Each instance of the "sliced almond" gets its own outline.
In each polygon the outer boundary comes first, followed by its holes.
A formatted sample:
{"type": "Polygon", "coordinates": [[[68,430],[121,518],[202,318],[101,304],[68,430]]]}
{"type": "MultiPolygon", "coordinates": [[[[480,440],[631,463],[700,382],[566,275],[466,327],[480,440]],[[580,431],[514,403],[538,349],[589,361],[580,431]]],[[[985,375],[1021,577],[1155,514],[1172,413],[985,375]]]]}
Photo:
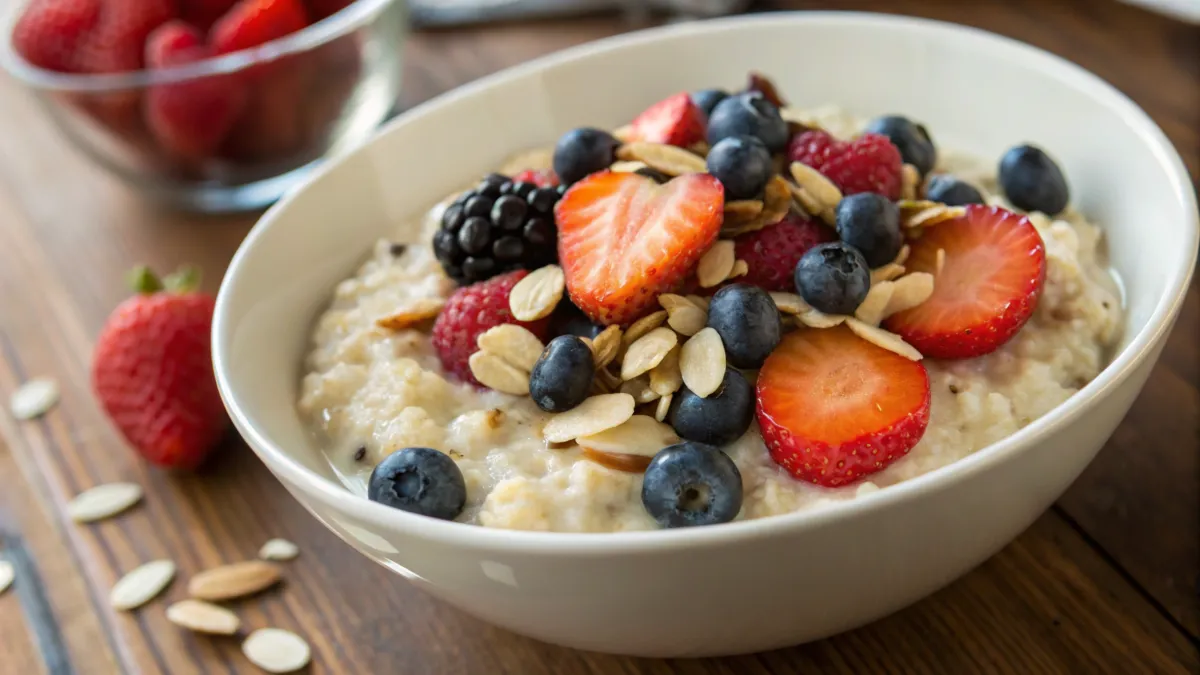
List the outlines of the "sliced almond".
{"type": "Polygon", "coordinates": [[[616,453],[607,452],[586,447],[582,447],[582,455],[584,459],[616,471],[639,474],[644,472],[651,462],[651,458],[640,455],[616,453]]]}
{"type": "Polygon", "coordinates": [[[567,442],[582,436],[591,436],[620,425],[632,416],[636,405],[633,397],[625,393],[615,393],[588,397],[581,404],[570,410],[553,416],[543,428],[543,435],[546,441],[553,443],[567,442]]]}
{"type": "Polygon", "coordinates": [[[884,317],[886,310],[894,292],[894,283],[890,281],[884,281],[877,284],[872,284],[866,296],[855,311],[855,317],[866,324],[878,325],[884,317]]]}
{"type": "Polygon", "coordinates": [[[311,659],[311,648],[301,637],[289,631],[275,628],[262,628],[252,632],[242,644],[242,652],[253,664],[270,673],[290,673],[305,667],[311,659]]]}
{"type": "Polygon", "coordinates": [[[896,258],[893,263],[901,266],[905,264],[911,252],[911,248],[908,244],[904,244],[898,253],[896,258]]]}
{"type": "Polygon", "coordinates": [[[727,279],[731,279],[743,276],[749,273],[748,263],[744,260],[735,260],[734,265],[727,279]]]}
{"type": "Polygon", "coordinates": [[[788,169],[800,190],[793,192],[802,207],[811,214],[819,217],[826,222],[831,224],[835,221],[834,212],[842,197],[840,190],[827,178],[818,171],[801,162],[792,162],[788,169]]]}
{"type": "Polygon", "coordinates": [[[116,582],[110,593],[110,603],[113,608],[122,611],[132,610],[145,604],[161,593],[172,581],[177,570],[174,561],[163,559],[146,563],[129,572],[116,582]]]}
{"type": "Polygon", "coordinates": [[[612,136],[623,143],[628,143],[633,138],[634,134],[632,125],[624,125],[615,129],[611,133],[612,136]]]}
{"type": "Polygon", "coordinates": [[[514,366],[498,355],[486,350],[480,350],[470,356],[468,362],[471,372],[480,383],[489,388],[504,393],[521,396],[529,394],[529,373],[514,366]]]}
{"type": "Polygon", "coordinates": [[[659,399],[656,406],[654,418],[659,422],[663,422],[667,417],[674,394],[667,394],[659,399]]]}
{"type": "Polygon", "coordinates": [[[672,304],[672,308],[668,311],[668,325],[679,334],[689,337],[695,334],[705,327],[707,320],[707,312],[690,301],[672,304]]]}
{"type": "Polygon", "coordinates": [[[662,361],[649,372],[649,383],[652,390],[660,397],[669,395],[678,390],[682,383],[679,362],[680,347],[676,346],[664,357],[662,361]]]}
{"type": "Polygon", "coordinates": [[[895,263],[888,263],[871,271],[871,282],[872,286],[880,283],[897,279],[904,273],[905,269],[902,265],[895,263]]]}
{"type": "Polygon", "coordinates": [[[111,517],[126,510],[139,502],[143,494],[142,488],[135,483],[117,482],[95,486],[79,494],[66,505],[66,513],[73,521],[81,523],[91,522],[111,517]]]}
{"type": "Polygon", "coordinates": [[[698,306],[689,297],[670,293],[665,293],[658,296],[658,302],[668,313],[681,306],[698,306]]]}
{"type": "Polygon", "coordinates": [[[12,584],[15,578],[15,569],[12,563],[6,560],[0,560],[0,594],[3,594],[12,584]]]}
{"type": "Polygon", "coordinates": [[[281,569],[273,563],[259,560],[252,560],[213,568],[197,574],[189,580],[188,593],[194,598],[211,601],[219,601],[237,598],[257,593],[274,585],[281,579],[281,569]]]}
{"type": "Polygon", "coordinates": [[[701,157],[706,157],[711,149],[707,141],[699,140],[686,147],[689,151],[701,157]]]}
{"type": "Polygon", "coordinates": [[[926,227],[963,217],[966,213],[965,207],[951,206],[937,204],[925,209],[908,215],[902,210],[901,226],[910,229],[920,227],[926,227]]]}
{"type": "Polygon", "coordinates": [[[792,203],[792,194],[789,182],[781,176],[775,175],[768,182],[764,189],[763,201],[764,205],[763,212],[760,217],[760,228],[775,224],[784,218],[791,209],[792,203]]]}
{"type": "Polygon", "coordinates": [[[444,301],[430,298],[418,300],[411,306],[395,314],[377,319],[375,324],[384,329],[397,331],[411,328],[436,318],[444,306],[444,301]]]}
{"type": "Polygon", "coordinates": [[[923,303],[932,295],[934,288],[934,277],[930,273],[914,272],[899,278],[893,283],[894,290],[882,316],[886,318],[892,315],[915,307],[923,303]]]}
{"type": "Polygon", "coordinates": [[[867,324],[852,317],[846,317],[846,323],[853,332],[865,340],[882,348],[914,361],[918,361],[923,358],[920,352],[903,340],[900,336],[878,327],[867,324]]]}
{"type": "Polygon", "coordinates": [[[652,457],[663,448],[678,442],[680,439],[671,427],[646,415],[634,415],[621,424],[593,435],[579,437],[575,440],[580,446],[605,452],[652,457]]]}
{"type": "Polygon", "coordinates": [[[902,180],[901,191],[902,199],[909,200],[915,200],[917,196],[918,187],[920,183],[920,174],[917,168],[913,164],[904,163],[902,170],[902,180]]]}
{"type": "Polygon", "coordinates": [[[630,344],[623,358],[621,365],[621,379],[627,381],[649,371],[660,363],[678,342],[678,335],[672,329],[660,327],[653,330],[630,344]]]}
{"type": "Polygon", "coordinates": [[[621,343],[623,347],[627,347],[657,328],[663,325],[667,318],[667,312],[660,310],[645,316],[631,324],[621,337],[621,343]]]}
{"type": "Polygon", "coordinates": [[[647,165],[638,161],[617,161],[610,166],[609,169],[614,172],[620,172],[633,173],[643,169],[647,168],[647,165]]]}
{"type": "Polygon", "coordinates": [[[693,173],[703,173],[707,170],[704,158],[686,150],[675,146],[638,141],[634,141],[621,146],[617,151],[617,158],[628,161],[641,161],[650,167],[670,176],[676,176],[693,173]]]}
{"type": "Polygon", "coordinates": [[[693,294],[689,294],[684,298],[701,309],[707,311],[709,306],[710,298],[693,294]]]}
{"type": "Polygon", "coordinates": [[[616,325],[610,325],[595,337],[590,345],[593,351],[596,370],[604,369],[615,359],[622,345],[622,333],[620,327],[616,325]]]}
{"type": "Polygon", "coordinates": [[[501,324],[491,328],[477,337],[477,344],[480,349],[493,353],[517,368],[530,372],[544,349],[542,342],[525,327],[515,324],[501,324]]]}
{"type": "Polygon", "coordinates": [[[680,367],[682,380],[691,391],[702,398],[706,398],[719,389],[724,377],[726,368],[726,358],[722,341],[715,329],[708,327],[700,331],[685,342],[680,353],[680,367]]]}
{"type": "Polygon", "coordinates": [[[777,308],[781,313],[797,315],[812,309],[802,297],[795,293],[779,292],[771,292],[769,293],[777,308]]]}
{"type": "Polygon", "coordinates": [[[191,599],[186,599],[169,605],[166,611],[166,618],[171,622],[186,629],[196,632],[223,635],[232,635],[238,632],[241,626],[240,620],[235,613],[223,607],[199,600],[191,599]]]}
{"type": "Polygon", "coordinates": [[[34,378],[21,385],[12,395],[10,399],[10,410],[14,418],[21,420],[30,420],[41,416],[53,408],[58,402],[60,395],[57,383],[49,378],[34,378]]]}
{"type": "Polygon", "coordinates": [[[945,250],[942,247],[936,250],[935,261],[935,273],[940,275],[944,267],[946,256],[945,250]]]}
{"type": "Polygon", "coordinates": [[[724,216],[726,225],[732,225],[749,222],[756,218],[762,213],[764,205],[762,201],[758,200],[735,200],[725,202],[724,207],[724,216]]]}
{"type": "MultiPolygon", "coordinates": [[[[258,555],[260,559],[267,560],[283,561],[295,559],[299,554],[299,547],[294,543],[285,539],[277,538],[273,538],[264,543],[260,549],[258,555]]],[[[497,409],[490,412],[501,413],[497,409]]]]}
{"type": "Polygon", "coordinates": [[[660,397],[650,386],[648,375],[643,374],[630,380],[623,382],[618,391],[629,394],[633,396],[636,404],[642,404],[651,402],[660,397]]]}
{"type": "Polygon", "coordinates": [[[549,316],[561,301],[565,287],[565,277],[562,269],[557,265],[547,265],[530,273],[515,284],[510,293],[509,303],[511,312],[518,321],[535,321],[549,316]]]}
{"type": "Polygon", "coordinates": [[[710,288],[724,281],[729,275],[736,260],[733,240],[719,240],[712,245],[699,260],[696,270],[697,279],[703,288],[710,288]]]}
{"type": "Polygon", "coordinates": [[[812,328],[823,329],[832,328],[839,325],[845,321],[848,317],[841,315],[837,315],[827,314],[815,309],[812,308],[798,315],[797,318],[802,325],[812,328]]]}

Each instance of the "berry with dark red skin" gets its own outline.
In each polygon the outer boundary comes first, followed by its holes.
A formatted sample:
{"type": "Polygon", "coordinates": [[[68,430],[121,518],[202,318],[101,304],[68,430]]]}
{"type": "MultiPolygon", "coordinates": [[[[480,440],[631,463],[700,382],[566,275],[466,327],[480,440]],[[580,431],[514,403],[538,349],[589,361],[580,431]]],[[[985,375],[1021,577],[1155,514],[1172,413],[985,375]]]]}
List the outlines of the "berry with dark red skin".
{"type": "Polygon", "coordinates": [[[86,35],[96,24],[101,8],[100,0],[33,0],[23,11],[13,28],[12,43],[17,53],[30,64],[53,71],[68,72],[76,70],[79,64],[75,54],[86,35]]]}
{"type": "Polygon", "coordinates": [[[929,422],[931,396],[927,372],[921,362],[908,359],[861,339],[845,325],[830,329],[794,331],[785,336],[760,369],[756,385],[757,417],[765,444],[772,459],[795,478],[826,487],[842,487],[879,471],[906,455],[921,439],[929,422]]]}
{"type": "Polygon", "coordinates": [[[301,0],[241,0],[213,24],[210,33],[210,41],[217,54],[224,54],[254,47],[302,30],[309,22],[306,9],[301,0]]]}
{"type": "Polygon", "coordinates": [[[833,230],[820,223],[793,213],[774,225],[735,238],[736,258],[747,262],[749,273],[737,278],[739,282],[754,285],[769,291],[795,292],[794,271],[797,263],[808,250],[820,244],[836,240],[833,230]]]}
{"type": "Polygon", "coordinates": [[[952,206],[965,206],[969,204],[986,204],[985,200],[979,190],[973,186],[949,174],[936,174],[929,177],[925,189],[925,198],[929,200],[952,206]]]}
{"type": "Polygon", "coordinates": [[[142,269],[133,277],[139,294],[122,302],[108,317],[95,344],[91,369],[92,384],[99,403],[130,445],[151,463],[170,468],[193,468],[199,465],[220,441],[229,424],[217,389],[210,354],[210,339],[214,300],[209,294],[196,291],[196,274],[183,273],[167,278],[165,290],[148,270],[142,269]]]}
{"type": "Polygon", "coordinates": [[[793,137],[788,145],[787,154],[789,161],[803,163],[817,170],[837,186],[844,195],[866,192],[877,193],[896,201],[901,196],[903,162],[900,153],[887,137],[877,134],[867,133],[851,141],[840,141],[821,130],[810,130],[793,137]]]}
{"type": "Polygon", "coordinates": [[[517,324],[529,330],[541,340],[545,337],[548,323],[546,319],[533,322],[520,322],[513,317],[509,309],[509,296],[514,285],[529,273],[524,270],[518,270],[458,289],[447,301],[434,323],[431,335],[433,347],[445,370],[465,382],[482,387],[472,374],[468,362],[471,355],[478,350],[477,340],[479,335],[496,326],[504,324],[517,324]]]}
{"type": "Polygon", "coordinates": [[[705,113],[698,108],[686,92],[676,94],[656,103],[637,116],[630,125],[632,140],[685,147],[703,139],[705,134],[705,113]]]}
{"type": "Polygon", "coordinates": [[[155,28],[178,16],[174,3],[170,0],[104,0],[97,21],[76,50],[77,71],[94,73],[108,73],[137,71],[144,67],[145,46],[148,37],[155,28]]]}
{"type": "Polygon", "coordinates": [[[898,149],[904,162],[914,165],[922,177],[934,168],[937,158],[936,148],[926,128],[905,117],[897,115],[888,115],[871,120],[866,126],[864,131],[886,136],[898,149]]]}

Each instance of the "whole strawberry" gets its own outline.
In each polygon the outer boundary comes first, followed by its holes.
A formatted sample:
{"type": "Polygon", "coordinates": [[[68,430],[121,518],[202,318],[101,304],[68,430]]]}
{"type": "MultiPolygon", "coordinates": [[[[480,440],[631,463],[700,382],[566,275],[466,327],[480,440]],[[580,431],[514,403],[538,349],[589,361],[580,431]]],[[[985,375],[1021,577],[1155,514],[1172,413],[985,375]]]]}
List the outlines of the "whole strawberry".
{"type": "Polygon", "coordinates": [[[161,281],[147,268],[136,268],[131,278],[137,295],[122,302],[108,318],[95,345],[92,368],[92,384],[100,404],[129,443],[151,463],[170,468],[195,468],[205,459],[224,434],[228,421],[216,386],[210,354],[210,333],[215,300],[208,294],[197,291],[198,273],[187,268],[161,281]]]}

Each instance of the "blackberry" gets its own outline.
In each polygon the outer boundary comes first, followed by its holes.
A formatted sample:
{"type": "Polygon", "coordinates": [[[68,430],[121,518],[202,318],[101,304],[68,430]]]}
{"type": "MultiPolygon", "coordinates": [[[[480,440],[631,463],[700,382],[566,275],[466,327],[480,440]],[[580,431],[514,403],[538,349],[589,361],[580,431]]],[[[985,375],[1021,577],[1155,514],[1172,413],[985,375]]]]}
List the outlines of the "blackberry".
{"type": "Polygon", "coordinates": [[[534,269],[557,262],[557,230],[554,223],[554,208],[564,191],[555,187],[542,188],[498,174],[489,174],[474,188],[460,195],[443,213],[440,230],[433,237],[432,246],[436,256],[446,273],[460,285],[469,285],[515,269],[534,269]]]}

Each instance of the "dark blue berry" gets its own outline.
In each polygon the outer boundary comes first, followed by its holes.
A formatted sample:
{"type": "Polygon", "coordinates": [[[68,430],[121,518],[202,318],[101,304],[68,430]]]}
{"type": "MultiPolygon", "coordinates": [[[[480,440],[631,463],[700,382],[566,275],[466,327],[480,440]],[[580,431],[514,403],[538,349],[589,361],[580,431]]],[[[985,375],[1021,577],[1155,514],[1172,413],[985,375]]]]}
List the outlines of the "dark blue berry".
{"type": "Polygon", "coordinates": [[[532,210],[542,214],[552,214],[555,204],[559,201],[560,195],[554,187],[537,188],[527,196],[527,201],[532,210]]]}
{"type": "Polygon", "coordinates": [[[936,163],[937,157],[936,148],[926,128],[905,117],[897,115],[888,115],[871,120],[865,128],[866,132],[880,134],[887,137],[898,149],[904,162],[915,166],[922,176],[932,170],[936,163]]]}
{"type": "Polygon", "coordinates": [[[1053,217],[1065,209],[1069,201],[1069,190],[1065,177],[1056,163],[1042,150],[1029,144],[1010,149],[1003,157],[999,169],[999,181],[1009,201],[1016,207],[1025,211],[1039,211],[1053,217]]]}
{"type": "Polygon", "coordinates": [[[730,96],[718,103],[710,115],[707,132],[707,139],[711,147],[715,146],[720,140],[734,136],[752,136],[758,138],[771,153],[783,150],[788,140],[788,126],[781,116],[777,107],[771,103],[760,92],[752,91],[730,96]]]}
{"type": "Polygon", "coordinates": [[[928,179],[925,195],[927,199],[951,206],[965,206],[969,204],[984,204],[985,200],[980,192],[973,186],[949,174],[935,174],[928,179]]]}
{"type": "Polygon", "coordinates": [[[524,254],[524,245],[522,239],[516,236],[505,236],[496,240],[493,244],[492,249],[493,257],[499,261],[517,261],[521,259],[524,254]]]}
{"type": "Polygon", "coordinates": [[[512,183],[512,187],[509,192],[511,194],[523,200],[527,199],[529,194],[533,192],[537,187],[535,184],[528,182],[521,181],[512,183]]]}
{"type": "Polygon", "coordinates": [[[876,193],[859,193],[844,197],[836,208],[836,228],[841,240],[858,250],[866,261],[868,268],[877,268],[895,259],[903,244],[903,237],[900,227],[900,210],[892,201],[876,193]]]}
{"type": "Polygon", "coordinates": [[[408,512],[451,521],[460,514],[466,502],[466,485],[460,469],[450,457],[436,450],[422,447],[411,447],[394,452],[377,465],[371,474],[368,485],[368,497],[373,501],[408,512]]]}
{"type": "Polygon", "coordinates": [[[707,326],[713,328],[721,337],[728,363],[738,368],[749,369],[758,369],[781,339],[782,328],[780,314],[770,295],[762,289],[748,284],[734,283],[721,289],[711,298],[708,311],[707,326]]]}
{"type": "Polygon", "coordinates": [[[468,284],[484,280],[492,276],[497,266],[494,260],[488,257],[480,257],[470,256],[465,259],[461,266],[462,272],[462,276],[468,284]]]}
{"type": "Polygon", "coordinates": [[[499,197],[495,202],[490,213],[491,222],[495,227],[510,231],[520,230],[525,221],[527,210],[527,205],[522,199],[510,194],[499,197]]]}
{"type": "Polygon", "coordinates": [[[463,211],[464,215],[468,218],[474,217],[489,218],[494,203],[493,199],[478,194],[467,199],[464,205],[463,211]]]}
{"type": "Polygon", "coordinates": [[[700,397],[685,386],[675,394],[668,412],[668,422],[681,438],[717,446],[722,446],[734,442],[746,432],[753,418],[755,399],[751,386],[739,371],[727,367],[721,386],[706,398],[700,397]]]}
{"type": "Polygon", "coordinates": [[[686,442],[666,447],[657,453],[644,472],[642,491],[642,502],[647,512],[661,527],[668,528],[711,525],[729,522],[736,518],[741,509],[743,498],[742,478],[736,465],[722,450],[700,443],[686,442]]]}
{"type": "Polygon", "coordinates": [[[766,147],[758,138],[749,136],[731,136],[721,140],[712,146],[706,160],[707,171],[721,182],[724,188],[726,200],[752,199],[759,196],[773,172],[772,158],[766,147]]]}
{"type": "Polygon", "coordinates": [[[509,178],[495,172],[484,177],[475,189],[476,194],[483,195],[494,199],[501,194],[503,186],[509,182],[509,178]]]}
{"type": "Polygon", "coordinates": [[[467,219],[457,235],[459,247],[470,256],[483,252],[488,248],[491,241],[490,226],[488,221],[480,217],[472,217],[467,219]]]}
{"type": "Polygon", "coordinates": [[[453,264],[461,261],[464,255],[457,242],[457,236],[453,232],[442,230],[435,234],[433,240],[433,249],[438,260],[445,264],[453,264]]]}
{"type": "Polygon", "coordinates": [[[532,218],[524,224],[523,233],[525,240],[534,245],[539,246],[546,246],[553,242],[555,235],[554,227],[545,218],[532,218]]]}
{"type": "Polygon", "coordinates": [[[615,161],[615,151],[620,143],[608,133],[598,129],[585,127],[572,130],[561,136],[555,147],[553,159],[553,168],[562,183],[570,185],[593,173],[609,167],[615,161]]]}
{"type": "Polygon", "coordinates": [[[718,89],[706,89],[690,93],[691,102],[704,113],[706,117],[711,115],[716,105],[729,96],[728,92],[718,89]]]}
{"type": "Polygon", "coordinates": [[[463,205],[455,203],[447,207],[442,216],[442,228],[455,233],[462,225],[465,219],[463,211],[463,205]]]}
{"type": "Polygon", "coordinates": [[[580,309],[570,302],[560,302],[550,319],[550,333],[554,335],[572,335],[594,339],[605,327],[593,323],[580,309]]]}
{"type": "Polygon", "coordinates": [[[562,335],[553,339],[546,347],[532,369],[530,376],[530,396],[538,407],[547,412],[562,412],[575,407],[588,397],[592,383],[594,371],[594,362],[592,350],[578,337],[571,335],[562,335]]]}
{"type": "Polygon", "coordinates": [[[798,292],[808,304],[822,312],[841,315],[852,315],[865,297],[870,287],[870,271],[865,259],[858,250],[843,242],[833,242],[816,246],[805,253],[797,263],[794,276],[798,292]]]}

